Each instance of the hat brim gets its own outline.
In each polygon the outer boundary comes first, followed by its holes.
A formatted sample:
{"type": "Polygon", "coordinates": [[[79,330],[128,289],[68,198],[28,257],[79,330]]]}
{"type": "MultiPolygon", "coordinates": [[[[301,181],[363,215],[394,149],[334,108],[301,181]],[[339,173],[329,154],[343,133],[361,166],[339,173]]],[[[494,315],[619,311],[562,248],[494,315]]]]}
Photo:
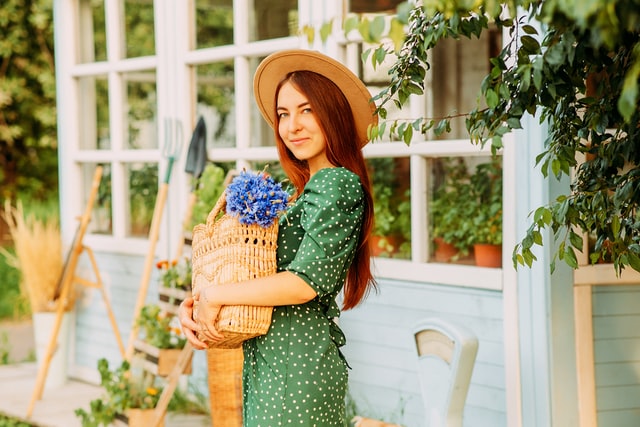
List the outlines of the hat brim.
{"type": "Polygon", "coordinates": [[[254,95],[258,106],[263,116],[272,128],[275,124],[276,96],[276,89],[281,80],[288,74],[295,71],[311,71],[326,77],[336,84],[343,93],[350,105],[355,121],[359,145],[364,146],[368,142],[367,131],[370,125],[376,125],[378,120],[375,103],[371,101],[371,94],[361,80],[349,69],[334,59],[315,51],[299,49],[281,51],[270,55],[261,62],[256,71],[254,78],[254,95]]]}

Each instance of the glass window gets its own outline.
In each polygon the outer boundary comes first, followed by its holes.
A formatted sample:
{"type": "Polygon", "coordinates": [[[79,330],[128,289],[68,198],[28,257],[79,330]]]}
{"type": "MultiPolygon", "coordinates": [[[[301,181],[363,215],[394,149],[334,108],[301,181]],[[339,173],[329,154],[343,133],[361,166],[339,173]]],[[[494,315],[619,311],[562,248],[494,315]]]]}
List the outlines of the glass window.
{"type": "Polygon", "coordinates": [[[362,13],[385,12],[393,12],[398,5],[404,1],[402,0],[377,0],[373,1],[369,0],[351,0],[349,3],[349,11],[353,13],[362,13]]]}
{"type": "Polygon", "coordinates": [[[79,7],[80,15],[79,24],[80,38],[79,36],[80,47],[79,52],[80,56],[79,61],[82,63],[106,61],[107,57],[106,40],[104,0],[81,0],[79,7]]]}
{"type": "MultiPolygon", "coordinates": [[[[500,32],[483,32],[481,38],[465,39],[456,40],[452,39],[442,39],[433,50],[431,58],[431,68],[427,78],[431,79],[430,92],[428,99],[427,114],[432,117],[444,117],[464,113],[476,108],[478,101],[479,89],[485,76],[490,72],[489,55],[496,55],[493,51],[500,43],[500,32]]],[[[451,132],[442,134],[435,139],[459,139],[468,138],[464,118],[459,118],[451,121],[451,132]]]]}
{"type": "Polygon", "coordinates": [[[374,256],[405,259],[411,259],[411,205],[410,174],[410,164],[408,156],[395,158],[388,157],[384,158],[374,158],[366,159],[372,184],[374,204],[375,221],[372,236],[372,244],[374,256]]]}
{"type": "Polygon", "coordinates": [[[254,0],[253,5],[254,16],[250,24],[250,33],[249,37],[250,41],[257,41],[292,36],[296,35],[298,30],[298,19],[297,0],[274,0],[270,1],[254,0]]]}
{"type": "Polygon", "coordinates": [[[154,8],[154,4],[153,0],[124,0],[124,35],[126,39],[126,58],[145,56],[150,56],[155,54],[155,47],[154,8]]]}
{"type": "Polygon", "coordinates": [[[479,157],[447,157],[430,159],[429,191],[430,195],[427,206],[429,214],[430,261],[437,262],[471,264],[477,263],[477,245],[502,245],[502,167],[501,158],[493,159],[489,157],[481,156],[479,157]]]}
{"type": "Polygon", "coordinates": [[[195,66],[197,100],[196,110],[198,115],[204,118],[207,129],[207,148],[234,147],[236,143],[234,116],[235,108],[234,69],[233,60],[195,66]]]}
{"type": "Polygon", "coordinates": [[[130,163],[126,167],[128,182],[129,222],[126,235],[134,237],[144,237],[148,236],[153,215],[158,185],[158,167],[156,163],[130,163]]]}
{"type": "Polygon", "coordinates": [[[80,106],[79,110],[82,117],[77,122],[80,127],[80,148],[90,150],[105,150],[110,149],[109,103],[107,75],[82,77],[78,79],[79,89],[79,97],[78,101],[80,106]]]}
{"type": "Polygon", "coordinates": [[[214,47],[233,44],[234,39],[233,24],[233,0],[197,0],[195,3],[195,41],[196,49],[214,47]]]}
{"type": "MultiPolygon", "coordinates": [[[[91,212],[91,220],[88,226],[88,232],[98,234],[112,234],[112,198],[111,175],[111,168],[109,164],[100,164],[103,168],[102,176],[92,211],[91,212]]],[[[91,183],[98,164],[92,163],[85,163],[83,166],[83,174],[84,178],[83,182],[91,183]]]]}
{"type": "Polygon", "coordinates": [[[124,74],[123,77],[126,83],[127,98],[126,99],[127,103],[126,120],[127,148],[134,149],[149,149],[158,147],[157,128],[157,97],[154,71],[146,71],[142,72],[133,72],[124,74]]]}

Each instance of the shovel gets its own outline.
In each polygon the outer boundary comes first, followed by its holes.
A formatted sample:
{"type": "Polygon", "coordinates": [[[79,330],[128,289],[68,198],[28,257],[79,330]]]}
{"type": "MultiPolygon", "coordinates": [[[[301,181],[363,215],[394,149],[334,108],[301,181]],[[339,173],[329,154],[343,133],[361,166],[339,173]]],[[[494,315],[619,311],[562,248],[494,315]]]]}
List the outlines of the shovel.
{"type": "Polygon", "coordinates": [[[144,268],[140,284],[133,317],[133,324],[131,328],[125,358],[130,361],[133,355],[134,343],[137,338],[138,326],[137,321],[145,301],[155,256],[155,250],[159,235],[160,226],[168,192],[171,174],[173,165],[182,147],[182,130],[181,123],[175,120],[175,129],[173,119],[165,119],[165,143],[162,149],[162,156],[167,159],[167,167],[165,177],[159,188],[153,213],[148,240],[150,245],[145,259],[144,268]]]}
{"type": "Polygon", "coordinates": [[[198,187],[200,178],[205,168],[207,162],[206,141],[206,125],[204,119],[200,117],[193,132],[188,151],[185,166],[185,172],[192,175],[193,183],[189,197],[186,210],[175,259],[180,260],[184,246],[185,236],[184,230],[187,228],[191,220],[193,208],[196,202],[196,191],[198,187]]]}

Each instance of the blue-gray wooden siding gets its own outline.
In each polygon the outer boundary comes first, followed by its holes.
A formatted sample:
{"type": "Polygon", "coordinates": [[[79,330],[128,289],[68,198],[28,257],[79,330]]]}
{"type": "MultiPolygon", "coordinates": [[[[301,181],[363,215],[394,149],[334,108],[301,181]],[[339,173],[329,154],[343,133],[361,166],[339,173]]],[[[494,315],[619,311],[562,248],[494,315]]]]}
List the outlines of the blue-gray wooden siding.
{"type": "Polygon", "coordinates": [[[596,392],[596,402],[598,413],[598,426],[635,427],[640,425],[640,286],[599,286],[593,288],[593,314],[596,392]]]}
{"type": "Polygon", "coordinates": [[[413,334],[413,326],[423,317],[440,316],[463,325],[475,333],[479,340],[478,353],[467,398],[463,422],[465,427],[495,427],[506,426],[506,422],[502,295],[500,292],[429,284],[379,280],[380,293],[371,295],[362,306],[342,314],[340,324],[347,336],[347,344],[343,351],[352,369],[350,373],[350,394],[362,415],[397,422],[407,427],[421,427],[426,425],[424,409],[420,393],[417,372],[417,356],[413,334]]]}

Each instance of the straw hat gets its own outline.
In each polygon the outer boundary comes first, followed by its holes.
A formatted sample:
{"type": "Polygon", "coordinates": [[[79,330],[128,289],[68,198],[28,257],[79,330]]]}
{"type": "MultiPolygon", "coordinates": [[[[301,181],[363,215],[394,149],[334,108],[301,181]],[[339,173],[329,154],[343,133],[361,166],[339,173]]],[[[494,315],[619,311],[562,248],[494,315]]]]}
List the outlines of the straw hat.
{"type": "Polygon", "coordinates": [[[370,102],[371,94],[360,79],[350,70],[334,59],[315,51],[298,49],[294,50],[285,50],[270,55],[263,60],[256,71],[254,78],[254,95],[259,108],[263,116],[273,129],[275,122],[275,113],[276,91],[278,83],[289,73],[295,71],[311,71],[326,77],[337,85],[343,93],[350,104],[356,124],[358,139],[362,148],[368,142],[367,133],[368,126],[378,122],[378,117],[374,114],[376,107],[374,103],[370,102]]]}

